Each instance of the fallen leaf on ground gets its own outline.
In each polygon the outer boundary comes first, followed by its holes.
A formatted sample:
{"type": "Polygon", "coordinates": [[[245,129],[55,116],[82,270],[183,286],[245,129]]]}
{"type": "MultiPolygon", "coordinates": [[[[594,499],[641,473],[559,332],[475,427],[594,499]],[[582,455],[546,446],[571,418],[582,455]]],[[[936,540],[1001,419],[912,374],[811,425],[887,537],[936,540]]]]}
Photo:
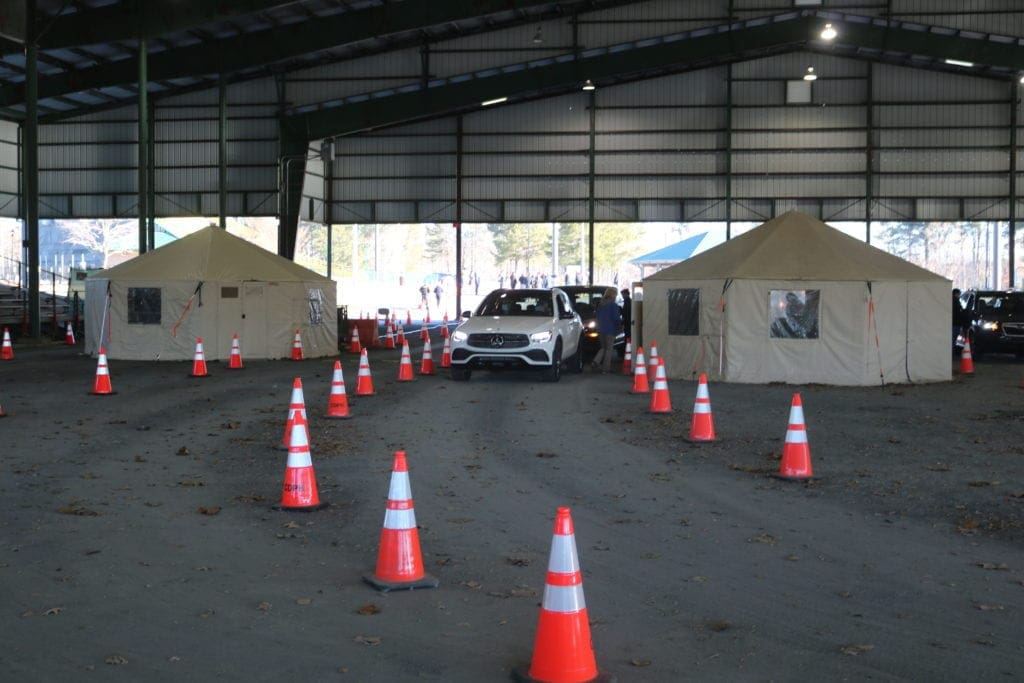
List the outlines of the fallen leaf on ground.
{"type": "Polygon", "coordinates": [[[271,603],[265,601],[261,601],[256,607],[258,610],[266,612],[271,611],[272,607],[271,603]]]}
{"type": "Polygon", "coordinates": [[[847,655],[854,656],[865,653],[873,649],[875,645],[869,644],[849,644],[841,647],[840,652],[847,655]]]}
{"type": "Polygon", "coordinates": [[[999,563],[999,564],[984,562],[980,562],[975,565],[983,569],[990,570],[1007,570],[1010,568],[1004,563],[999,563]]]}
{"type": "Polygon", "coordinates": [[[982,611],[1001,611],[1005,610],[1005,605],[985,604],[975,604],[976,608],[982,611]]]}
{"type": "Polygon", "coordinates": [[[205,482],[198,480],[183,480],[178,482],[178,485],[184,487],[200,487],[205,486],[205,482]]]}
{"type": "Polygon", "coordinates": [[[542,458],[553,458],[557,457],[557,454],[548,452],[539,452],[535,454],[535,457],[542,458]]]}
{"type": "Polygon", "coordinates": [[[111,655],[104,660],[106,664],[111,665],[122,665],[128,663],[128,659],[123,656],[119,655],[111,655]]]}
{"type": "Polygon", "coordinates": [[[381,642],[381,637],[372,636],[368,636],[358,635],[353,640],[357,643],[363,644],[369,646],[378,646],[381,642]]]}
{"type": "Polygon", "coordinates": [[[978,481],[972,481],[968,482],[968,486],[973,487],[985,487],[992,486],[996,485],[1000,483],[999,481],[984,481],[980,480],[978,481]]]}
{"type": "Polygon", "coordinates": [[[528,566],[531,564],[531,560],[527,558],[515,557],[507,557],[507,563],[514,566],[528,566]]]}
{"type": "Polygon", "coordinates": [[[645,667],[651,665],[651,660],[631,659],[630,662],[631,665],[637,667],[645,667]]]}
{"type": "Polygon", "coordinates": [[[373,603],[369,603],[356,610],[357,614],[364,615],[373,615],[379,613],[382,609],[373,603]]]}
{"type": "Polygon", "coordinates": [[[82,516],[99,516],[98,512],[84,507],[77,504],[73,503],[57,509],[59,513],[67,515],[82,516]]]}
{"type": "Polygon", "coordinates": [[[312,603],[312,599],[308,598],[300,598],[296,600],[296,604],[304,606],[313,604],[312,603]]]}
{"type": "Polygon", "coordinates": [[[190,453],[189,449],[187,447],[181,446],[176,453],[178,455],[184,456],[185,455],[189,455],[190,453]]]}
{"type": "Polygon", "coordinates": [[[709,620],[704,622],[705,627],[712,631],[719,632],[725,631],[731,628],[731,623],[726,620],[709,620]]]}
{"type": "Polygon", "coordinates": [[[759,535],[748,539],[748,542],[752,542],[763,543],[773,545],[777,543],[779,539],[771,534],[761,534],[759,535]]]}
{"type": "Polygon", "coordinates": [[[221,507],[217,506],[213,506],[207,507],[201,506],[197,508],[197,512],[201,514],[210,516],[219,514],[221,507]]]}
{"type": "Polygon", "coordinates": [[[43,612],[44,616],[56,615],[62,612],[64,608],[60,606],[56,606],[50,608],[43,612]]]}

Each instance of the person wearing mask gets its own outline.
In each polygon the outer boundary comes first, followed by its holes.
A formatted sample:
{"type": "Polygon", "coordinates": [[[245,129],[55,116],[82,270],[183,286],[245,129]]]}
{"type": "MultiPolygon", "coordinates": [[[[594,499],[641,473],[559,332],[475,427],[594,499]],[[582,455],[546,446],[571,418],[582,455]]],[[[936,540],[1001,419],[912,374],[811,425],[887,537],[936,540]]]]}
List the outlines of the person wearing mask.
{"type": "Polygon", "coordinates": [[[593,363],[595,371],[599,368],[602,375],[610,372],[615,339],[622,322],[621,312],[616,302],[617,290],[613,287],[608,287],[604,293],[596,311],[597,329],[600,337],[601,347],[595,356],[593,363]]]}

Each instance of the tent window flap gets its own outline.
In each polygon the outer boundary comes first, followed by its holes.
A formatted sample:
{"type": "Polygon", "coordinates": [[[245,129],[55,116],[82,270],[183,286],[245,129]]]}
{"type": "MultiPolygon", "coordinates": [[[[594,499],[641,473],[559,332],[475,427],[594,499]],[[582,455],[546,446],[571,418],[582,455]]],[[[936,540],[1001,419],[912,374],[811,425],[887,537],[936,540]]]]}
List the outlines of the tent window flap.
{"type": "Polygon", "coordinates": [[[819,312],[820,290],[770,290],[770,337],[781,339],[819,339],[819,312]]]}
{"type": "Polygon", "coordinates": [[[700,289],[694,288],[687,288],[685,289],[669,289],[668,294],[668,335],[689,336],[699,336],[700,289]]]}
{"type": "Polygon", "coordinates": [[[319,325],[324,324],[324,313],[323,309],[324,297],[323,291],[318,288],[308,289],[309,299],[309,323],[312,325],[319,325]]]}
{"type": "Polygon", "coordinates": [[[137,288],[129,287],[127,291],[127,315],[129,324],[161,324],[161,288],[137,288]]]}

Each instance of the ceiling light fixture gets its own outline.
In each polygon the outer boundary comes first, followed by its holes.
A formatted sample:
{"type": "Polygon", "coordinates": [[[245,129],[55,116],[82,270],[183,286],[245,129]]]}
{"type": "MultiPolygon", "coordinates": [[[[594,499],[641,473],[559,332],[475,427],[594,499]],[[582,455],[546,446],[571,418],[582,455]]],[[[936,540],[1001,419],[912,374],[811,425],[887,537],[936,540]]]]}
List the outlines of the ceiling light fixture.
{"type": "Polygon", "coordinates": [[[827,23],[824,28],[821,32],[820,37],[824,40],[828,41],[832,40],[837,37],[837,32],[831,23],[827,23]]]}
{"type": "Polygon", "coordinates": [[[507,95],[506,97],[501,97],[481,102],[481,106],[489,106],[506,102],[508,99],[507,95]]]}
{"type": "Polygon", "coordinates": [[[974,63],[972,62],[954,59],[944,59],[945,63],[951,65],[965,67],[973,67],[974,63]]]}
{"type": "Polygon", "coordinates": [[[809,66],[806,72],[803,76],[803,80],[808,81],[813,81],[817,79],[817,75],[814,71],[814,68],[809,66]]]}
{"type": "Polygon", "coordinates": [[[593,91],[597,88],[592,81],[589,77],[584,83],[581,90],[588,91],[593,91]]]}

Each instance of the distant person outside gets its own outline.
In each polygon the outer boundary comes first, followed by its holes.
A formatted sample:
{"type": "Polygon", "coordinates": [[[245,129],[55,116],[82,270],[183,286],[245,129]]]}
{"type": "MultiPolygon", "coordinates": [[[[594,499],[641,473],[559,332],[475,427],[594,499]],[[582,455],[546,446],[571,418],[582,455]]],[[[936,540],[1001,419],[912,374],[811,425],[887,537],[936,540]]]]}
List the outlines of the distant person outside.
{"type": "Polygon", "coordinates": [[[419,289],[420,295],[421,295],[420,308],[424,308],[429,310],[429,298],[428,300],[429,289],[424,282],[419,289]]]}
{"type": "Polygon", "coordinates": [[[621,312],[616,302],[617,290],[613,287],[609,287],[605,291],[596,311],[597,328],[602,346],[595,356],[593,363],[595,370],[599,367],[602,374],[606,374],[610,372],[615,339],[622,322],[621,312]]]}

